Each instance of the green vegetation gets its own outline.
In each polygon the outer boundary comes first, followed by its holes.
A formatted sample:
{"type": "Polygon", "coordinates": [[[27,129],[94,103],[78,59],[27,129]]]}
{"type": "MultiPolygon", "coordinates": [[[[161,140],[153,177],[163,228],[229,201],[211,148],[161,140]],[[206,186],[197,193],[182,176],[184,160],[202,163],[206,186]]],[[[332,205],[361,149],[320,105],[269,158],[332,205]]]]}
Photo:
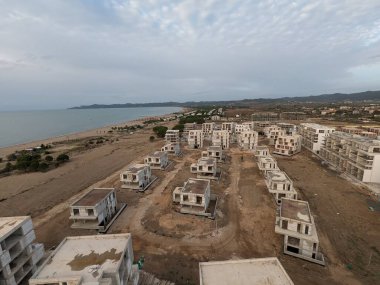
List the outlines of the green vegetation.
{"type": "Polygon", "coordinates": [[[115,131],[120,133],[121,132],[133,132],[139,129],[143,129],[145,127],[141,125],[135,125],[129,126],[127,125],[123,127],[112,127],[110,131],[107,132],[110,133],[111,133],[115,131]]]}
{"type": "Polygon", "coordinates": [[[187,123],[192,123],[203,124],[205,121],[205,117],[208,117],[204,115],[190,115],[185,117],[180,118],[179,123],[183,125],[187,123]]]}
{"type": "Polygon", "coordinates": [[[155,139],[155,137],[154,136],[150,136],[149,140],[151,141],[149,142],[153,142],[155,139]]]}
{"type": "Polygon", "coordinates": [[[184,130],[184,124],[179,124],[175,125],[172,129],[174,130],[178,130],[182,133],[184,130]]]}
{"type": "Polygon", "coordinates": [[[64,162],[69,161],[70,158],[69,157],[67,154],[61,154],[57,156],[56,161],[59,162],[64,162]]]}
{"type": "Polygon", "coordinates": [[[53,161],[53,157],[51,155],[47,155],[45,158],[46,161],[49,162],[53,161]]]}
{"type": "Polygon", "coordinates": [[[155,132],[157,136],[158,137],[162,138],[165,137],[166,131],[169,129],[165,126],[155,126],[153,129],[154,133],[155,132]]]}

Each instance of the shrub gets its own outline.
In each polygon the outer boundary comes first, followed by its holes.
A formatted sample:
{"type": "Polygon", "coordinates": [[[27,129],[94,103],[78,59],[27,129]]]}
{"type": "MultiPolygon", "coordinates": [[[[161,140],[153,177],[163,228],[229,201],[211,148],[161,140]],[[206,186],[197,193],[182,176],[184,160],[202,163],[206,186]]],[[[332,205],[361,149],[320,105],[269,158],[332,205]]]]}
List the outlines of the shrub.
{"type": "Polygon", "coordinates": [[[0,158],[0,164],[3,160],[3,158],[0,158]]]}
{"type": "Polygon", "coordinates": [[[49,167],[49,165],[47,163],[43,162],[39,164],[39,166],[38,170],[42,172],[46,171],[49,167]]]}
{"type": "Polygon", "coordinates": [[[7,160],[10,161],[15,161],[17,158],[16,154],[14,153],[7,155],[7,160]]]}
{"type": "Polygon", "coordinates": [[[163,126],[155,126],[153,129],[154,133],[155,132],[157,136],[158,137],[162,138],[165,137],[166,132],[168,129],[167,127],[163,126]]]}
{"type": "Polygon", "coordinates": [[[152,143],[153,142],[155,138],[154,136],[150,136],[149,139],[152,143]]]}
{"type": "Polygon", "coordinates": [[[45,157],[45,160],[49,162],[53,161],[53,157],[49,155],[45,157]]]}
{"type": "Polygon", "coordinates": [[[181,132],[185,131],[184,130],[184,124],[179,124],[175,125],[172,129],[175,130],[179,130],[181,132]]]}
{"type": "Polygon", "coordinates": [[[38,160],[35,160],[31,161],[31,162],[29,166],[30,171],[36,171],[40,168],[39,167],[40,164],[38,160]]]}
{"type": "Polygon", "coordinates": [[[68,155],[66,154],[61,154],[57,156],[56,161],[59,162],[65,162],[69,160],[70,159],[68,155]]]}

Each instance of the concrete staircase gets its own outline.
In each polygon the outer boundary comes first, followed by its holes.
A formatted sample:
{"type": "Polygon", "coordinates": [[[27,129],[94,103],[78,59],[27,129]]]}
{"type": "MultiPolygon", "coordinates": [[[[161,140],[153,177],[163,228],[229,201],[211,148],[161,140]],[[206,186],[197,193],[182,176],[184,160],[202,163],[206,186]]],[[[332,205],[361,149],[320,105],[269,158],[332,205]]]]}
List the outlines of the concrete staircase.
{"type": "Polygon", "coordinates": [[[141,270],[139,274],[139,280],[138,285],[175,285],[175,283],[165,280],[161,280],[157,279],[154,275],[147,272],[141,270]]]}

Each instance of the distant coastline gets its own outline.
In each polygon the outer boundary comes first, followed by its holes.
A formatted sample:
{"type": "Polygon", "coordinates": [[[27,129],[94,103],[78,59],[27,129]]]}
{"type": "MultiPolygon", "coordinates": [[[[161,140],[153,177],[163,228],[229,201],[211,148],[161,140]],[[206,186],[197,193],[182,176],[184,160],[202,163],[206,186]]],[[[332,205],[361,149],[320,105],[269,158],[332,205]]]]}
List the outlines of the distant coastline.
{"type": "Polygon", "coordinates": [[[269,98],[247,99],[240,100],[204,101],[194,102],[196,101],[184,102],[172,102],[150,103],[136,103],[114,104],[98,104],[86,105],[69,108],[70,109],[83,109],[126,108],[156,107],[178,107],[187,108],[210,106],[248,106],[254,104],[263,104],[286,103],[335,103],[347,101],[359,102],[362,101],[369,101],[380,102],[380,91],[367,91],[355,93],[345,94],[341,93],[294,97],[269,98]]]}
{"type": "MultiPolygon", "coordinates": [[[[55,120],[51,120],[51,112],[56,113],[59,111],[43,111],[48,112],[46,120],[49,125],[46,131],[42,123],[36,126],[34,130],[27,126],[28,123],[33,125],[33,121],[42,121],[42,118],[34,119],[30,118],[32,113],[39,113],[39,111],[21,112],[20,111],[0,113],[0,130],[3,135],[3,139],[0,143],[0,157],[5,154],[19,149],[37,146],[43,143],[45,144],[65,140],[99,135],[103,134],[109,130],[111,126],[123,126],[127,124],[141,124],[148,119],[160,117],[169,117],[178,112],[183,112],[183,108],[154,108],[146,108],[144,113],[141,109],[138,110],[128,109],[129,113],[124,119],[119,119],[120,113],[124,111],[119,109],[116,113],[112,110],[106,110],[102,112],[104,117],[109,120],[104,120],[104,124],[99,121],[92,121],[88,114],[95,112],[99,115],[99,110],[87,110],[86,114],[82,114],[83,119],[87,119],[90,123],[87,128],[83,125],[79,128],[66,128],[59,132],[52,132],[48,129],[56,130],[59,127],[56,121],[63,117],[72,116],[74,111],[64,110],[60,110],[63,114],[55,120]],[[13,125],[8,123],[15,120],[15,118],[9,118],[9,115],[18,116],[17,120],[13,125]],[[27,132],[31,132],[33,136],[24,135],[27,132]],[[15,137],[18,141],[14,140],[12,144],[12,137],[15,137]],[[118,114],[119,116],[113,115],[113,113],[118,114]],[[65,115],[65,111],[70,113],[65,115]],[[144,115],[138,115],[143,112],[144,115]],[[134,114],[130,114],[132,110],[134,114]],[[19,137],[24,134],[22,138],[19,137]]],[[[71,122],[81,119],[78,115],[72,118],[71,122]]]]}

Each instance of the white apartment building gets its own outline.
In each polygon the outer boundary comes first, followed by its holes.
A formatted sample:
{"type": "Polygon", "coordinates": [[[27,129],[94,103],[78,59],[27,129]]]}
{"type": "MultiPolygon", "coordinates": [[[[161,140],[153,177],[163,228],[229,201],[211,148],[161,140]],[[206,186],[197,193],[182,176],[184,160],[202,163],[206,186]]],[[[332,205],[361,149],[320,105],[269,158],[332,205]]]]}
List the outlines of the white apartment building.
{"type": "Polygon", "coordinates": [[[188,134],[188,144],[189,148],[196,149],[202,148],[203,146],[204,137],[203,136],[203,131],[201,130],[190,130],[188,134]]]}
{"type": "Polygon", "coordinates": [[[299,135],[296,134],[292,135],[281,135],[277,137],[275,145],[275,150],[272,152],[274,153],[282,155],[291,156],[300,152],[301,151],[301,147],[302,137],[299,135]]]}
{"type": "Polygon", "coordinates": [[[380,140],[373,140],[373,139],[341,132],[335,132],[326,137],[325,145],[321,148],[320,153],[321,157],[339,170],[362,182],[371,183],[380,183],[380,140]]]}
{"type": "Polygon", "coordinates": [[[131,234],[128,233],[124,234],[114,234],[87,236],[66,237],[31,278],[28,285],[45,285],[49,284],[60,285],[137,285],[139,277],[137,266],[133,266],[134,259],[131,234]]]}
{"type": "Polygon", "coordinates": [[[270,138],[270,135],[272,131],[282,131],[282,128],[272,123],[273,124],[268,125],[264,127],[263,128],[264,135],[268,138],[270,138]]]}
{"type": "Polygon", "coordinates": [[[167,143],[169,144],[165,144],[161,149],[161,151],[166,152],[170,154],[173,154],[177,156],[180,155],[180,147],[179,143],[167,143]]]}
{"type": "Polygon", "coordinates": [[[202,126],[202,131],[205,138],[210,138],[216,126],[214,122],[210,122],[206,123],[203,123],[202,126]]]}
{"type": "Polygon", "coordinates": [[[325,265],[324,255],[319,250],[319,241],[315,225],[314,220],[311,214],[308,202],[298,200],[282,198],[282,202],[276,215],[276,219],[275,232],[284,236],[284,253],[290,255],[310,261],[321,265],[325,265]]]}
{"type": "Polygon", "coordinates": [[[302,146],[311,151],[314,153],[319,154],[320,150],[324,143],[325,142],[325,138],[335,131],[335,128],[325,126],[313,123],[301,123],[299,129],[299,133],[302,137],[302,146]]]}
{"type": "Polygon", "coordinates": [[[227,131],[231,134],[234,134],[235,132],[235,127],[236,123],[234,122],[223,122],[221,126],[221,130],[227,131]]]}
{"type": "Polygon", "coordinates": [[[286,134],[286,133],[287,132],[279,127],[275,129],[269,131],[269,133],[267,137],[269,138],[269,145],[275,145],[277,141],[278,137],[287,135],[286,134]]]}
{"type": "Polygon", "coordinates": [[[253,124],[253,130],[258,132],[258,133],[262,135],[266,135],[265,131],[267,127],[273,125],[273,122],[269,121],[254,121],[253,124]]]}
{"type": "Polygon", "coordinates": [[[221,161],[224,159],[223,154],[223,150],[221,147],[217,146],[209,146],[206,151],[202,151],[202,157],[212,158],[216,160],[217,161],[221,161]]]}
{"type": "Polygon", "coordinates": [[[244,131],[239,134],[238,135],[238,143],[239,147],[245,150],[254,150],[256,147],[258,143],[258,134],[256,131],[252,131],[250,130],[248,131],[244,131]]]}
{"type": "Polygon", "coordinates": [[[116,193],[114,188],[95,188],[80,198],[70,205],[70,215],[69,219],[73,221],[72,228],[95,229],[100,230],[104,230],[108,224],[113,218],[117,211],[117,204],[116,193]]]}
{"type": "Polygon", "coordinates": [[[167,130],[165,136],[165,141],[168,143],[172,143],[179,144],[180,141],[179,136],[179,130],[167,130]]]}
{"type": "Polygon", "coordinates": [[[133,164],[129,166],[128,166],[127,170],[121,173],[120,176],[120,180],[122,183],[122,188],[137,190],[144,191],[150,184],[152,179],[152,175],[150,166],[143,164],[133,164]]]}
{"type": "Polygon", "coordinates": [[[257,157],[263,157],[270,156],[269,148],[266,146],[257,146],[255,149],[255,154],[253,154],[257,157]]]}
{"type": "Polygon", "coordinates": [[[235,127],[235,134],[238,134],[236,135],[243,133],[241,132],[249,131],[253,130],[253,126],[252,126],[248,123],[243,123],[241,124],[236,124],[235,127]]]}
{"type": "Polygon", "coordinates": [[[20,216],[16,217],[0,217],[0,284],[5,285],[16,285],[21,283],[25,283],[28,278],[36,271],[40,261],[44,256],[44,246],[41,244],[34,244],[33,242],[36,238],[31,218],[28,216],[20,216]]]}
{"type": "Polygon", "coordinates": [[[277,127],[278,126],[286,132],[286,134],[290,135],[297,134],[298,130],[297,125],[288,123],[286,123],[280,122],[282,123],[277,123],[277,127]]]}
{"type": "Polygon", "coordinates": [[[286,173],[280,170],[276,170],[274,171],[268,171],[265,175],[265,182],[269,192],[273,194],[276,202],[277,204],[281,204],[281,198],[297,199],[297,191],[294,189],[293,182],[288,176],[286,173]]]}
{"type": "Polygon", "coordinates": [[[217,164],[215,159],[207,157],[202,157],[195,163],[191,164],[190,169],[191,173],[196,173],[198,178],[217,179],[217,164]]]}
{"type": "Polygon", "coordinates": [[[258,165],[259,169],[265,173],[269,171],[277,170],[279,169],[277,163],[277,161],[271,156],[267,156],[265,157],[258,157],[258,165]]]}
{"type": "Polygon", "coordinates": [[[187,213],[191,214],[208,216],[209,214],[207,211],[211,199],[210,180],[206,179],[200,179],[190,178],[185,182],[183,187],[176,187],[173,193],[173,202],[180,204],[180,213],[187,213]]]}
{"type": "Polygon", "coordinates": [[[156,169],[165,170],[169,163],[168,157],[168,153],[164,151],[156,151],[148,155],[144,158],[144,164],[148,165],[152,169],[156,169]]]}
{"type": "Polygon", "coordinates": [[[228,130],[214,130],[212,134],[212,145],[221,147],[223,149],[228,149],[230,145],[230,134],[228,130]]]}
{"type": "Polygon", "coordinates": [[[295,285],[292,281],[278,259],[274,256],[269,258],[261,258],[237,260],[215,261],[203,262],[199,263],[200,285],[277,285],[295,285]]]}

